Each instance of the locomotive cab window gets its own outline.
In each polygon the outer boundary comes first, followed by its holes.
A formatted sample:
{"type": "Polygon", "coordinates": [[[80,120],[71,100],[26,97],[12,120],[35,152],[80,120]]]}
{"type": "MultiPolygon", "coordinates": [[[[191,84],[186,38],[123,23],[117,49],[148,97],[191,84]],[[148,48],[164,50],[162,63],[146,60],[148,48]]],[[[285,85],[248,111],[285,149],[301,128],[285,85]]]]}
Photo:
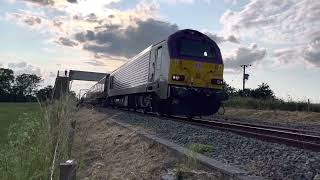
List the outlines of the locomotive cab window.
{"type": "Polygon", "coordinates": [[[205,41],[201,41],[189,39],[180,39],[179,44],[179,54],[183,56],[201,57],[206,58],[215,58],[214,53],[211,46],[206,42],[205,41]]]}

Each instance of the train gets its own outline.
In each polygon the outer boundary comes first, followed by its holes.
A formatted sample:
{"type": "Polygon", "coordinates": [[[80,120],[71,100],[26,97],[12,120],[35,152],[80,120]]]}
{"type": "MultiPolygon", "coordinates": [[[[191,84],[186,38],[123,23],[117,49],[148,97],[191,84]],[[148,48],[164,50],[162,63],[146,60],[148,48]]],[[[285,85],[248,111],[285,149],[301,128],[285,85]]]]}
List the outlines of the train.
{"type": "Polygon", "coordinates": [[[222,91],[224,83],[223,77],[224,67],[222,56],[218,44],[206,35],[198,31],[189,29],[183,29],[172,34],[165,39],[151,45],[135,56],[126,63],[107,75],[89,90],[85,96],[89,99],[94,99],[96,103],[101,103],[107,106],[122,108],[128,108],[136,110],[140,109],[144,112],[152,112],[165,115],[183,115],[188,117],[212,115],[216,113],[220,107],[223,99],[222,91]]]}

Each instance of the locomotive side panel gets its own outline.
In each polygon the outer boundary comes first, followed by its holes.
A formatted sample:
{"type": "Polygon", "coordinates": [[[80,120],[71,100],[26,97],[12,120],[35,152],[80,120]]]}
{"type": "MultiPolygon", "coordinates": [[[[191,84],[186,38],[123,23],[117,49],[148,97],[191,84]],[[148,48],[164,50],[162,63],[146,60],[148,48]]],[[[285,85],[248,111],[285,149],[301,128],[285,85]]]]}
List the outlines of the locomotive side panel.
{"type": "Polygon", "coordinates": [[[108,96],[113,97],[111,96],[116,96],[137,93],[142,93],[146,92],[146,88],[148,81],[149,68],[150,54],[151,47],[149,47],[142,52],[131,60],[131,61],[121,67],[111,74],[110,79],[109,89],[108,96]]]}

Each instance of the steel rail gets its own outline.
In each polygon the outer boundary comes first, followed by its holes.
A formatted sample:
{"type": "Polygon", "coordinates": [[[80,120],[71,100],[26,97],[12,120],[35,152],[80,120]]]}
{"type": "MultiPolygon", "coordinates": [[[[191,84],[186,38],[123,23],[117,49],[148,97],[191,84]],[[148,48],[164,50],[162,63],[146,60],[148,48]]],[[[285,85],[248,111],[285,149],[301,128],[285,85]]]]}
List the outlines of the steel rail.
{"type": "Polygon", "coordinates": [[[280,130],[293,132],[297,133],[308,134],[312,135],[313,134],[320,134],[320,132],[314,131],[313,130],[297,129],[287,127],[271,125],[262,124],[246,122],[242,122],[238,120],[227,120],[220,118],[201,118],[199,119],[215,121],[228,122],[234,124],[245,125],[255,127],[280,130]]]}
{"type": "Polygon", "coordinates": [[[199,126],[203,126],[211,128],[216,129],[233,132],[241,135],[251,137],[262,140],[276,143],[285,144],[289,146],[293,146],[298,148],[310,150],[320,152],[320,136],[310,135],[311,134],[297,133],[301,130],[287,128],[262,126],[257,125],[248,123],[242,124],[238,122],[236,123],[224,122],[213,120],[208,120],[193,118],[195,119],[190,119],[174,116],[176,117],[168,119],[171,120],[183,122],[199,126]]]}
{"type": "MultiPolygon", "coordinates": [[[[197,126],[201,126],[213,129],[217,129],[219,130],[226,131],[238,134],[244,136],[262,140],[263,141],[271,142],[280,144],[284,144],[290,146],[302,149],[305,149],[313,151],[320,152],[320,136],[313,135],[304,133],[300,133],[305,130],[294,129],[290,128],[280,127],[261,125],[247,123],[233,122],[229,122],[227,121],[223,122],[220,120],[209,120],[197,118],[192,118],[192,119],[184,117],[178,116],[157,116],[156,113],[150,113],[150,112],[143,115],[154,117],[158,117],[163,120],[176,121],[194,125],[197,126]]],[[[138,111],[133,111],[126,109],[122,108],[122,110],[127,111],[138,114],[144,114],[138,111]]]]}

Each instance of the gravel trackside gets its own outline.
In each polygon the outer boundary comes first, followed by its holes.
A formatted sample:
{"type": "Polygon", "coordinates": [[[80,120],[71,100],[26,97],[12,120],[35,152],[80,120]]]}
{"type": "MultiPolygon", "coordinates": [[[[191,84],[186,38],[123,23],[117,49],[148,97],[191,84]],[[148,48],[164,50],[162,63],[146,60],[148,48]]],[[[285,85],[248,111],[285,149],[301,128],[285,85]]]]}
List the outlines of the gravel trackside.
{"type": "MultiPolygon", "coordinates": [[[[169,149],[161,145],[140,136],[136,132],[120,126],[109,119],[113,117],[114,112],[103,113],[83,108],[76,113],[76,127],[72,152],[72,157],[78,162],[77,179],[137,179],[154,179],[173,180],[179,177],[185,179],[216,179],[216,174],[209,169],[200,165],[192,167],[186,164],[186,159],[177,156],[169,149]]],[[[127,117],[125,114],[123,114],[126,119],[127,117]]]]}
{"type": "Polygon", "coordinates": [[[255,175],[264,177],[268,179],[291,179],[302,180],[306,179],[311,180],[320,180],[320,153],[296,148],[274,143],[265,142],[251,138],[248,138],[231,133],[196,126],[168,120],[163,120],[156,117],[145,116],[141,114],[134,113],[110,109],[99,109],[100,112],[112,118],[114,120],[130,124],[147,131],[158,136],[172,141],[183,146],[188,147],[194,143],[198,143],[211,145],[214,147],[214,151],[203,154],[225,163],[248,171],[255,175]]]}

